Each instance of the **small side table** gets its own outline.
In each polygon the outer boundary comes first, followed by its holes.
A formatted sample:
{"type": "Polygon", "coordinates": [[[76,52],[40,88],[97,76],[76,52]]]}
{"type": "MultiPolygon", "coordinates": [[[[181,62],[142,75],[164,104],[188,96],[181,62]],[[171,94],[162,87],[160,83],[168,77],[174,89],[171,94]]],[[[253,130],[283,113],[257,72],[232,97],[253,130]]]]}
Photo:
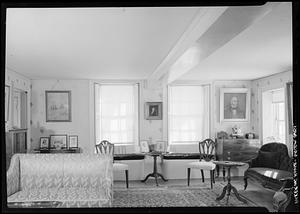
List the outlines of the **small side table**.
{"type": "Polygon", "coordinates": [[[236,196],[238,200],[242,201],[243,203],[247,203],[247,201],[245,199],[241,198],[236,188],[230,183],[231,179],[230,171],[231,167],[236,167],[245,165],[246,163],[241,162],[227,161],[212,161],[219,166],[221,166],[225,168],[227,168],[227,178],[228,182],[226,186],[224,187],[222,192],[220,196],[216,198],[216,200],[220,200],[224,198],[227,190],[227,202],[230,195],[231,189],[235,195],[236,196]]]}
{"type": "Polygon", "coordinates": [[[156,186],[158,186],[158,183],[157,178],[160,177],[161,177],[163,181],[167,181],[168,180],[164,178],[163,175],[157,172],[157,157],[163,154],[161,152],[157,152],[153,151],[153,152],[146,153],[146,155],[151,156],[153,157],[154,163],[153,168],[153,172],[147,175],[145,179],[140,182],[144,182],[150,177],[154,177],[156,182],[156,186]]]}

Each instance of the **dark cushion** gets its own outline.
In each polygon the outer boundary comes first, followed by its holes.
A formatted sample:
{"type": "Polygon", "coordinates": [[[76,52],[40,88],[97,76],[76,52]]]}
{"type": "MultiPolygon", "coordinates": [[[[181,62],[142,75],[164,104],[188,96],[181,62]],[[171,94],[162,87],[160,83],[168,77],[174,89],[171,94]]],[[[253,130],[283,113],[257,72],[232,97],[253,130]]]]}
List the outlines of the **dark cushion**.
{"type": "Polygon", "coordinates": [[[280,152],[269,152],[261,151],[260,149],[258,156],[257,161],[260,167],[265,167],[270,168],[277,169],[279,168],[280,160],[280,152]]]}
{"type": "Polygon", "coordinates": [[[140,153],[131,153],[129,154],[114,154],[114,160],[143,160],[145,157],[145,155],[140,153]]]}
{"type": "Polygon", "coordinates": [[[173,160],[180,159],[200,159],[200,153],[167,153],[169,154],[165,154],[161,155],[163,156],[163,159],[173,160]]]}

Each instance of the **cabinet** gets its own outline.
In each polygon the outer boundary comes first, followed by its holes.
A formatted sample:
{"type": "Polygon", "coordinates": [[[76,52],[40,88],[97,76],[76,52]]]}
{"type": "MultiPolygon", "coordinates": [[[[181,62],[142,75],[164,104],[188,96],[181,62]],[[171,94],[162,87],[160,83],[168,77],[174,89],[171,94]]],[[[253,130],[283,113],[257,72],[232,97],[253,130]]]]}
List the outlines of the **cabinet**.
{"type": "Polygon", "coordinates": [[[34,152],[37,153],[81,153],[81,149],[79,148],[76,148],[72,149],[49,149],[51,150],[47,149],[35,149],[34,152]]]}

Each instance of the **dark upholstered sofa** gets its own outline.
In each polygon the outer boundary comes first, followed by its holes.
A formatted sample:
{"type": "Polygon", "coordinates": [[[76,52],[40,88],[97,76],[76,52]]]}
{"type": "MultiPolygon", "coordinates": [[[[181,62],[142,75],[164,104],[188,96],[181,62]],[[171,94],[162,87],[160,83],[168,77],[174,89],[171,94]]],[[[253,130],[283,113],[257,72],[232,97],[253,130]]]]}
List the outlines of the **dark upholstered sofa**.
{"type": "Polygon", "coordinates": [[[257,157],[247,162],[249,164],[249,168],[245,171],[244,175],[245,189],[247,188],[248,180],[249,179],[256,182],[260,183],[263,187],[275,190],[275,191],[279,190],[282,186],[282,182],[279,180],[288,177],[293,177],[293,169],[292,158],[289,157],[287,147],[285,144],[279,143],[273,142],[275,143],[269,143],[262,146],[259,151],[257,157]]]}

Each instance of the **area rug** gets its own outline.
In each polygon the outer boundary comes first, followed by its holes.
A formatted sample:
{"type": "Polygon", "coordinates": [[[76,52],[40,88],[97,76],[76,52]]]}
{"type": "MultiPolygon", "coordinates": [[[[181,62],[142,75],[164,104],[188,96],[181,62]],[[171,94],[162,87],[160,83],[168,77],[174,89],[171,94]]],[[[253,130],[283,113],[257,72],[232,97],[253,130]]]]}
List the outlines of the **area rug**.
{"type": "Polygon", "coordinates": [[[208,187],[191,187],[175,186],[143,188],[115,189],[113,197],[113,207],[209,207],[224,206],[247,207],[255,207],[260,206],[242,195],[240,196],[248,201],[246,204],[238,200],[233,193],[229,197],[227,203],[227,195],[222,200],[218,201],[215,199],[219,196],[223,189],[224,185],[215,183],[213,190],[208,187]]]}

